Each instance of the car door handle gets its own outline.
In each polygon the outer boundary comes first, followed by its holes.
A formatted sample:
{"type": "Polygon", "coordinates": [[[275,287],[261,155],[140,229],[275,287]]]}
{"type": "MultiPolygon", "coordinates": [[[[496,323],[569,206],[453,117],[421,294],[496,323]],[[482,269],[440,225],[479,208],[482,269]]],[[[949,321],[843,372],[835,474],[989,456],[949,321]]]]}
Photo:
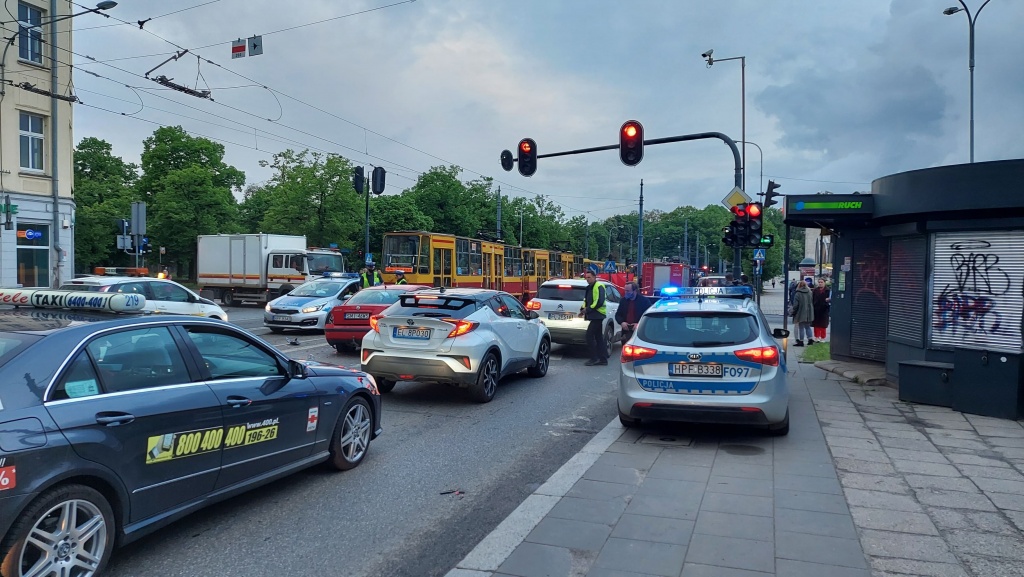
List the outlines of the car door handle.
{"type": "Polygon", "coordinates": [[[253,401],[250,399],[245,397],[232,395],[227,397],[227,404],[231,405],[232,408],[239,408],[250,405],[253,401]]]}
{"type": "Polygon", "coordinates": [[[133,422],[135,418],[134,415],[124,413],[102,412],[96,414],[96,423],[107,426],[117,426],[133,422]]]}

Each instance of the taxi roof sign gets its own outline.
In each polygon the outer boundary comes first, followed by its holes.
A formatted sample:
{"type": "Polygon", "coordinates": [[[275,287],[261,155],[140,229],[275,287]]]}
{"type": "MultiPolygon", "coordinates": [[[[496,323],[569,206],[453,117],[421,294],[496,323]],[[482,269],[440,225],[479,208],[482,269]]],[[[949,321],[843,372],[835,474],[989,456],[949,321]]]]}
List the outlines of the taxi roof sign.
{"type": "Polygon", "coordinates": [[[0,305],[22,306],[39,308],[58,309],[91,310],[109,312],[137,312],[142,311],[147,301],[143,295],[132,293],[111,293],[57,290],[15,289],[0,289],[0,305]]]}

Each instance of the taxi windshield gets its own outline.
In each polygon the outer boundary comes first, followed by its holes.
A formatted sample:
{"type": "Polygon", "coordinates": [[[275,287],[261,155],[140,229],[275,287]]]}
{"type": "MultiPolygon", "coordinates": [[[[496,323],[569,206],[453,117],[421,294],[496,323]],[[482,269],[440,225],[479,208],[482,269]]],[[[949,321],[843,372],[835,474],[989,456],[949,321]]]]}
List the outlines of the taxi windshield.
{"type": "Polygon", "coordinates": [[[0,334],[0,366],[2,366],[18,355],[21,351],[42,338],[41,336],[6,332],[0,334]]]}
{"type": "Polygon", "coordinates": [[[301,285],[290,292],[288,296],[313,297],[327,297],[337,295],[347,283],[335,282],[314,281],[301,285]]]}
{"type": "Polygon", "coordinates": [[[757,321],[753,315],[741,313],[705,312],[684,313],[670,312],[648,314],[643,316],[637,329],[637,336],[644,341],[658,345],[678,347],[708,347],[738,345],[751,342],[756,339],[759,333],[757,321]]]}

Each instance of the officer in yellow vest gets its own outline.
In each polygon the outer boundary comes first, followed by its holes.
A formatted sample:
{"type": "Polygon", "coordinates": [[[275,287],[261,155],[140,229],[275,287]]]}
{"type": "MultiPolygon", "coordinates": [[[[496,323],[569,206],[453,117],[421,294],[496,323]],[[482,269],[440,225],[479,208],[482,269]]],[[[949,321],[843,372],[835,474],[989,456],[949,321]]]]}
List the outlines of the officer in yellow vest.
{"type": "Polygon", "coordinates": [[[407,279],[406,281],[404,271],[399,270],[395,272],[396,279],[395,284],[401,285],[402,284],[408,284],[407,279]]]}
{"type": "Polygon", "coordinates": [[[604,286],[596,282],[597,278],[594,270],[588,269],[585,273],[584,277],[587,283],[584,305],[581,314],[589,323],[586,334],[587,341],[591,354],[591,359],[584,364],[588,366],[608,364],[608,355],[607,346],[603,332],[603,327],[606,316],[606,292],[604,286]]]}
{"type": "Polygon", "coordinates": [[[366,288],[383,284],[383,278],[380,273],[380,272],[375,269],[375,264],[373,261],[369,261],[365,263],[366,265],[365,271],[361,275],[361,288],[366,288]]]}

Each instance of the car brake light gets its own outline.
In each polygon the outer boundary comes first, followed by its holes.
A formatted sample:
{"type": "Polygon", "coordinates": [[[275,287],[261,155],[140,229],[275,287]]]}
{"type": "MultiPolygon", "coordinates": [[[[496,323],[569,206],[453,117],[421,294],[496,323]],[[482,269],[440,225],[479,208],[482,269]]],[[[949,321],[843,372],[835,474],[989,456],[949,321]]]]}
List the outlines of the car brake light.
{"type": "Polygon", "coordinates": [[[362,362],[364,363],[368,360],[373,352],[371,349],[364,348],[361,350],[362,362]]]}
{"type": "Polygon", "coordinates": [[[768,346],[770,347],[761,347],[739,350],[734,352],[735,356],[743,360],[770,366],[778,366],[779,362],[779,353],[776,347],[768,346]]]}
{"type": "Polygon", "coordinates": [[[622,348],[620,361],[623,363],[637,361],[651,358],[657,354],[658,350],[636,345],[626,344],[622,348]]]}
{"type": "Polygon", "coordinates": [[[447,336],[447,338],[452,338],[461,336],[475,329],[480,324],[474,321],[470,321],[446,318],[447,319],[441,319],[445,322],[455,325],[455,329],[454,327],[447,336]]]}
{"type": "Polygon", "coordinates": [[[381,315],[372,315],[369,320],[372,330],[379,333],[379,329],[378,324],[381,315]]]}
{"type": "Polygon", "coordinates": [[[540,310],[541,308],[541,304],[539,301],[531,299],[531,300],[527,302],[526,308],[529,310],[540,310]]]}
{"type": "Polygon", "coordinates": [[[571,289],[574,287],[571,285],[557,285],[557,288],[562,289],[571,289]]]}

